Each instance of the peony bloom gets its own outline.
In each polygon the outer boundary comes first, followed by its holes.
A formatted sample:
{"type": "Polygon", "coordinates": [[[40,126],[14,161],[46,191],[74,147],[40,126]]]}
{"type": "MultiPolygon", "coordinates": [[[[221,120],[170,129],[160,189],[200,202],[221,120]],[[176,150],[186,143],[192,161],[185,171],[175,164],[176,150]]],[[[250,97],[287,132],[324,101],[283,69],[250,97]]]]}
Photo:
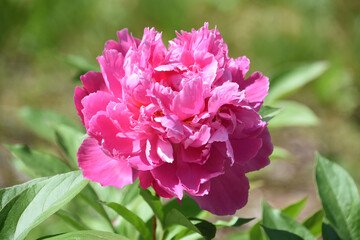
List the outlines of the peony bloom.
{"type": "Polygon", "coordinates": [[[145,28],[142,40],[135,38],[125,28],[117,33],[119,41],[107,41],[103,54],[97,58],[102,72],[89,72],[80,77],[84,87],[75,88],[75,105],[89,136],[82,144],[78,152],[79,167],[83,170],[84,177],[105,186],[113,186],[121,188],[139,178],[141,187],[147,188],[151,185],[159,196],[166,198],[176,197],[181,200],[185,193],[195,200],[201,208],[218,215],[234,214],[236,210],[244,206],[248,198],[249,183],[245,174],[262,168],[269,164],[269,157],[273,148],[267,126],[258,113],[259,108],[268,92],[269,79],[257,71],[245,79],[250,63],[247,57],[229,58],[227,47],[217,29],[209,30],[207,23],[198,30],[176,33],[177,37],[169,42],[168,50],[164,45],[161,36],[154,28],[145,28]]]}

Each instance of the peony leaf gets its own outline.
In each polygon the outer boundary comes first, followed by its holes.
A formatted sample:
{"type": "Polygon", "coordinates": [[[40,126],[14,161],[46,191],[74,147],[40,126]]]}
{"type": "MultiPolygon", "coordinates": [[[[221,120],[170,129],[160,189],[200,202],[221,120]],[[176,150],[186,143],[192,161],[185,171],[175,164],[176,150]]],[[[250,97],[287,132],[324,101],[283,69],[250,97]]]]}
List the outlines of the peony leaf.
{"type": "Polygon", "coordinates": [[[277,108],[278,107],[284,108],[285,109],[278,114],[277,114],[276,118],[272,119],[268,126],[274,128],[278,127],[301,126],[312,126],[317,124],[318,123],[318,119],[311,109],[304,105],[293,101],[278,101],[274,104],[277,108]]]}
{"type": "Polygon", "coordinates": [[[6,145],[16,158],[22,161],[31,171],[33,176],[38,177],[51,176],[62,173],[69,172],[71,171],[70,167],[66,165],[63,161],[49,154],[44,153],[39,151],[33,150],[24,145],[16,144],[18,145],[6,145]]]}
{"type": "Polygon", "coordinates": [[[85,133],[81,131],[76,128],[70,127],[71,126],[60,124],[62,125],[57,125],[55,128],[55,133],[56,139],[58,143],[63,150],[71,161],[71,165],[75,168],[78,168],[77,155],[78,150],[85,137],[85,133]]]}
{"type": "Polygon", "coordinates": [[[80,130],[81,128],[76,124],[71,121],[62,115],[56,112],[48,110],[42,110],[29,107],[24,107],[19,110],[18,115],[23,121],[27,127],[35,133],[44,138],[50,141],[54,141],[55,139],[54,131],[54,127],[59,124],[64,124],[75,128],[80,130]]]}
{"type": "Polygon", "coordinates": [[[140,188],[140,194],[143,198],[148,204],[151,208],[156,216],[157,216],[161,223],[162,225],[164,221],[164,214],[161,202],[160,201],[159,197],[153,196],[150,191],[146,189],[140,188]]]}
{"type": "Polygon", "coordinates": [[[270,83],[269,93],[266,99],[266,103],[271,103],[275,100],[282,98],[288,95],[298,89],[302,87],[309,82],[319,77],[329,68],[329,63],[321,61],[320,62],[316,62],[299,66],[284,74],[276,78],[273,78],[270,83]]]}
{"type": "Polygon", "coordinates": [[[281,210],[284,213],[289,216],[293,218],[295,218],[299,215],[301,211],[304,207],[306,203],[307,199],[306,197],[301,200],[295,203],[288,206],[281,210]]]}
{"type": "Polygon", "coordinates": [[[76,171],[53,176],[49,178],[43,178],[19,194],[13,193],[19,190],[19,186],[4,189],[2,196],[6,195],[10,195],[14,196],[11,201],[7,203],[0,213],[0,239],[24,239],[31,230],[57,211],[72,199],[88,184],[88,180],[83,179],[81,171],[76,171]]]}
{"type": "Polygon", "coordinates": [[[291,154],[289,151],[283,148],[278,146],[274,146],[273,152],[270,156],[270,159],[273,160],[282,159],[286,159],[286,160],[290,158],[291,154]]]}
{"type": "Polygon", "coordinates": [[[263,219],[262,223],[265,227],[277,230],[282,230],[290,232],[295,234],[301,237],[305,240],[316,240],[316,239],[306,228],[286,214],[279,210],[271,208],[266,202],[263,202],[263,219]]]}
{"type": "Polygon", "coordinates": [[[44,237],[40,239],[53,240],[127,240],[129,239],[121,235],[109,232],[98,231],[94,230],[86,230],[84,231],[79,231],[61,234],[54,236],[44,237]]]}
{"type": "Polygon", "coordinates": [[[314,236],[319,237],[321,234],[322,224],[324,215],[324,211],[322,209],[316,212],[311,216],[303,222],[303,225],[310,230],[310,231],[314,236]]]}
{"type": "Polygon", "coordinates": [[[63,210],[59,210],[59,211],[55,213],[56,216],[60,218],[65,222],[69,224],[69,225],[77,230],[89,230],[90,228],[86,226],[85,225],[82,221],[75,216],[68,212],[63,210]]]}
{"type": "MultiPolygon", "coordinates": [[[[178,210],[174,208],[170,210],[170,211],[166,213],[164,221],[164,228],[166,229],[172,226],[173,225],[180,225],[185,227],[195,232],[200,234],[206,239],[212,239],[215,235],[215,234],[210,228],[202,226],[199,228],[194,225],[185,215],[178,210]]],[[[215,227],[215,231],[216,233],[216,229],[215,227]]]]}
{"type": "Polygon", "coordinates": [[[303,238],[299,237],[299,236],[288,231],[282,230],[273,229],[262,226],[270,240],[303,240],[303,238]]]}
{"type": "Polygon", "coordinates": [[[264,105],[262,105],[258,113],[262,116],[262,120],[268,122],[284,109],[280,108],[277,108],[264,105]]]}
{"type": "Polygon", "coordinates": [[[262,240],[264,239],[261,227],[261,221],[257,221],[259,222],[255,223],[249,231],[249,239],[252,240],[262,240]]]}
{"type": "Polygon", "coordinates": [[[255,219],[256,218],[245,218],[231,217],[233,218],[229,221],[218,220],[215,224],[216,227],[238,227],[243,225],[255,219]]]}
{"type": "Polygon", "coordinates": [[[165,213],[169,212],[171,209],[175,208],[178,210],[187,217],[197,217],[202,211],[197,203],[191,198],[185,195],[181,201],[181,206],[179,203],[177,200],[178,199],[173,199],[166,203],[163,208],[165,213]]]}
{"type": "Polygon", "coordinates": [[[142,219],[132,212],[125,207],[117,203],[111,202],[109,203],[103,203],[107,206],[112,209],[130,223],[137,229],[143,238],[147,240],[151,240],[151,233],[142,219]]]}
{"type": "Polygon", "coordinates": [[[322,234],[323,240],[342,240],[338,235],[337,233],[331,225],[327,223],[323,222],[322,225],[322,234]]]}
{"type": "Polygon", "coordinates": [[[326,218],[327,218],[332,226],[341,238],[342,239],[360,239],[360,199],[358,189],[350,175],[342,168],[338,165],[331,162],[317,153],[316,160],[317,158],[316,169],[316,181],[319,194],[322,203],[326,218]]]}

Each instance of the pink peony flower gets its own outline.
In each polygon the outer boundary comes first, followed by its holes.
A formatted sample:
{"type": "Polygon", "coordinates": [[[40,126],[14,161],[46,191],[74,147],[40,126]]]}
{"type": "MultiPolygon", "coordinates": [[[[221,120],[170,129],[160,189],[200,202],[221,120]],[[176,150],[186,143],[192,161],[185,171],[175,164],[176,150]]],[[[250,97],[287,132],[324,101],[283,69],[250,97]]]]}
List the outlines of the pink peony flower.
{"type": "Polygon", "coordinates": [[[177,37],[169,42],[168,50],[163,44],[161,34],[154,29],[145,28],[142,40],[135,38],[125,28],[117,33],[119,41],[107,41],[103,54],[97,58],[102,72],[89,72],[80,77],[84,88],[76,87],[74,99],[77,110],[90,137],[84,140],[78,152],[79,167],[83,170],[84,177],[105,186],[113,186],[121,188],[139,178],[141,187],[147,188],[151,185],[159,196],[166,198],[176,197],[181,200],[184,192],[196,201],[201,208],[218,215],[234,214],[236,210],[244,206],[248,198],[249,183],[245,174],[262,168],[269,164],[269,157],[273,148],[267,126],[258,113],[259,108],[268,92],[269,79],[257,71],[245,80],[250,62],[246,57],[229,58],[227,47],[217,29],[209,30],[207,23],[198,30],[176,33],[177,37]]]}

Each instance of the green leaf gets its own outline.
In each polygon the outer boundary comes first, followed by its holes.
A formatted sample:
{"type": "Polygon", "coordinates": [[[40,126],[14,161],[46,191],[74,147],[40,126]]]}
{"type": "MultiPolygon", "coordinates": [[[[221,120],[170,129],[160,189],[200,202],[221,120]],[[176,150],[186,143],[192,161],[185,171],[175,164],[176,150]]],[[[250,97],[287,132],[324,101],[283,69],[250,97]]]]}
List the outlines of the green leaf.
{"type": "Polygon", "coordinates": [[[304,207],[307,201],[307,199],[306,197],[301,200],[295,203],[288,206],[282,210],[282,212],[289,216],[293,218],[295,218],[299,215],[301,211],[304,207]]]}
{"type": "Polygon", "coordinates": [[[174,208],[178,210],[183,213],[186,217],[197,217],[202,211],[199,206],[194,200],[187,196],[186,197],[185,195],[181,201],[181,205],[180,206],[179,202],[175,199],[170,200],[167,204],[164,205],[163,210],[165,214],[174,208]]]}
{"type": "MultiPolygon", "coordinates": [[[[206,239],[212,239],[214,234],[214,232],[209,228],[202,226],[198,228],[182,213],[178,210],[178,209],[174,208],[172,209],[166,213],[164,223],[164,229],[168,229],[170,227],[174,225],[180,225],[185,227],[195,232],[200,234],[206,239]]],[[[216,227],[215,230],[216,232],[216,227]]]]}
{"type": "Polygon", "coordinates": [[[77,230],[89,230],[89,228],[79,219],[75,216],[70,213],[63,210],[60,210],[54,214],[63,220],[63,221],[67,223],[71,226],[77,230]]]}
{"type": "Polygon", "coordinates": [[[255,223],[249,231],[249,239],[252,240],[262,240],[264,239],[263,236],[261,228],[261,221],[257,221],[259,222],[255,223]]]}
{"type": "Polygon", "coordinates": [[[41,239],[58,240],[128,240],[128,238],[118,234],[107,232],[92,230],[88,230],[84,231],[79,231],[62,234],[53,237],[43,238],[41,239]]]}
{"type": "Polygon", "coordinates": [[[161,223],[162,225],[164,221],[164,214],[161,202],[160,201],[159,197],[153,196],[150,191],[146,189],[140,188],[140,194],[143,198],[149,205],[153,211],[156,216],[157,216],[161,223]]]}
{"type": "Polygon", "coordinates": [[[130,223],[137,229],[144,239],[149,240],[152,238],[151,233],[142,219],[132,212],[125,207],[117,203],[110,202],[112,203],[104,203],[104,204],[112,209],[116,212],[126,220],[130,223]]]}
{"type": "Polygon", "coordinates": [[[23,192],[34,185],[38,183],[47,179],[49,178],[37,178],[22,184],[13,186],[8,188],[1,189],[0,192],[0,200],[1,198],[0,205],[0,213],[4,207],[15,198],[18,196],[23,192]]]}
{"type": "Polygon", "coordinates": [[[24,145],[16,144],[18,145],[6,145],[16,158],[22,161],[32,172],[36,177],[52,176],[54,175],[71,171],[70,167],[66,165],[63,161],[49,154],[44,153],[39,151],[33,150],[24,145]]]}
{"type": "Polygon", "coordinates": [[[83,141],[86,135],[81,131],[80,131],[76,128],[70,127],[66,125],[57,125],[55,128],[55,133],[57,142],[64,151],[68,157],[71,161],[73,167],[76,168],[78,167],[77,157],[77,153],[79,148],[83,141]]]}
{"type": "Polygon", "coordinates": [[[284,109],[281,108],[277,108],[264,105],[262,105],[258,113],[262,116],[262,120],[268,122],[284,109]]]}
{"type": "Polygon", "coordinates": [[[350,175],[342,168],[338,165],[331,162],[317,153],[316,160],[317,158],[316,169],[316,181],[319,194],[322,203],[326,218],[327,218],[338,234],[343,239],[360,239],[360,199],[358,189],[350,175]]]}
{"type": "Polygon", "coordinates": [[[75,68],[82,71],[100,71],[100,69],[98,65],[94,63],[93,63],[86,59],[80,56],[74,55],[69,55],[65,57],[67,58],[63,58],[63,61],[75,68]]]}
{"type": "Polygon", "coordinates": [[[243,225],[251,221],[256,218],[245,218],[231,217],[233,218],[229,221],[218,220],[215,224],[216,227],[238,227],[243,225]]]}
{"type": "Polygon", "coordinates": [[[278,107],[284,108],[285,109],[278,114],[277,114],[276,118],[272,119],[268,126],[274,128],[278,127],[301,126],[313,126],[317,124],[318,123],[318,119],[311,109],[304,105],[293,101],[277,101],[274,105],[278,107]]]}
{"type": "Polygon", "coordinates": [[[301,237],[305,240],[316,240],[316,239],[306,228],[286,214],[279,210],[271,208],[266,202],[263,202],[263,219],[262,223],[265,227],[277,230],[282,230],[290,232],[295,234],[301,237]]]}
{"type": "Polygon", "coordinates": [[[82,129],[78,125],[67,119],[67,118],[56,112],[48,110],[42,110],[29,107],[24,107],[19,110],[18,115],[23,121],[27,127],[35,133],[44,138],[50,141],[55,141],[54,128],[55,126],[61,124],[67,125],[78,129],[82,129]]]}
{"type": "MultiPolygon", "coordinates": [[[[7,203],[0,213],[0,239],[24,239],[31,230],[57,211],[72,199],[88,184],[88,180],[84,180],[81,171],[76,171],[54,176],[49,178],[45,178],[29,187],[7,203]]],[[[9,191],[11,192],[19,190],[19,185],[12,188],[7,188],[3,194],[8,195],[17,195],[13,193],[5,193],[9,191]]]]}
{"type": "Polygon", "coordinates": [[[302,238],[297,235],[290,232],[284,230],[280,230],[268,228],[264,226],[262,226],[264,229],[267,235],[270,239],[271,240],[303,240],[303,238],[302,238]]]}
{"type": "Polygon", "coordinates": [[[284,74],[283,74],[277,78],[273,78],[270,83],[269,93],[265,100],[268,104],[276,100],[282,98],[302,87],[306,84],[322,75],[328,68],[329,64],[326,62],[315,62],[305,65],[299,66],[284,74]]]}
{"type": "Polygon", "coordinates": [[[273,152],[270,157],[271,160],[282,159],[289,159],[291,157],[291,153],[285,149],[278,146],[274,146],[273,152]]]}
{"type": "Polygon", "coordinates": [[[303,222],[303,225],[310,230],[310,231],[314,236],[318,237],[321,235],[322,223],[324,215],[324,211],[322,209],[316,212],[311,216],[303,222]]]}
{"type": "Polygon", "coordinates": [[[216,233],[216,226],[208,221],[202,219],[196,218],[191,218],[190,220],[193,222],[200,222],[195,224],[196,228],[201,232],[202,236],[206,239],[212,239],[215,237],[216,233]]]}
{"type": "Polygon", "coordinates": [[[322,225],[322,234],[323,240],[342,240],[338,235],[331,225],[327,223],[324,222],[322,225]]]}

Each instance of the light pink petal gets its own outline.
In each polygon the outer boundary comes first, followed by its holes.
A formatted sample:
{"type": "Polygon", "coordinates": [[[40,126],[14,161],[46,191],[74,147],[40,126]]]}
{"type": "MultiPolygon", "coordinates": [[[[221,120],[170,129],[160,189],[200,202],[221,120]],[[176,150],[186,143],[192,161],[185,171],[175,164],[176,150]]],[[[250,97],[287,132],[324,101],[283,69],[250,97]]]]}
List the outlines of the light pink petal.
{"type": "Polygon", "coordinates": [[[106,112],[101,111],[94,116],[89,123],[88,134],[98,140],[101,144],[104,150],[108,151],[108,154],[117,157],[125,156],[126,157],[133,154],[137,153],[139,150],[139,142],[136,140],[128,138],[123,138],[117,137],[118,130],[114,124],[111,120],[106,112]]]}
{"type": "Polygon", "coordinates": [[[87,128],[89,127],[89,123],[92,117],[96,115],[99,111],[105,111],[107,106],[111,101],[115,101],[116,99],[110,94],[106,92],[98,91],[99,92],[92,93],[82,99],[81,104],[83,105],[82,114],[83,112],[85,127],[87,128]]]}
{"type": "Polygon", "coordinates": [[[157,143],[157,153],[161,160],[168,163],[172,163],[174,161],[173,152],[173,148],[170,142],[169,141],[162,139],[164,138],[159,137],[157,143]]]}
{"type": "Polygon", "coordinates": [[[118,188],[122,188],[125,185],[133,183],[137,176],[137,171],[131,168],[126,161],[122,160],[116,160],[108,156],[103,152],[95,139],[91,138],[86,138],[80,147],[77,156],[79,164],[79,168],[83,170],[83,174],[85,178],[95,182],[99,183],[103,186],[113,186],[118,188]]]}
{"type": "Polygon", "coordinates": [[[133,37],[129,35],[128,30],[129,29],[125,28],[120,31],[117,32],[117,35],[119,40],[120,48],[120,52],[121,52],[124,57],[130,48],[136,48],[140,40],[133,37]]]}
{"type": "Polygon", "coordinates": [[[179,118],[181,120],[185,119],[198,114],[203,111],[204,107],[203,88],[202,79],[198,78],[191,81],[187,82],[182,90],[175,96],[171,109],[179,118]]]}
{"type": "Polygon", "coordinates": [[[269,82],[268,78],[264,76],[259,72],[255,72],[247,79],[239,84],[239,88],[242,90],[245,90],[245,94],[246,98],[254,109],[257,111],[259,110],[263,102],[265,97],[267,96],[269,87],[269,82]]]}
{"type": "Polygon", "coordinates": [[[216,113],[222,105],[229,104],[233,102],[231,101],[241,101],[243,97],[243,93],[238,90],[238,84],[231,82],[225,82],[223,85],[219,86],[212,90],[210,100],[209,98],[208,107],[208,112],[211,113],[216,113]]]}
{"type": "Polygon", "coordinates": [[[210,143],[215,142],[223,142],[227,141],[229,137],[228,134],[228,133],[225,127],[221,126],[219,128],[215,130],[213,134],[212,134],[210,139],[209,141],[210,143]]]}
{"type": "Polygon", "coordinates": [[[161,123],[162,126],[166,128],[167,136],[169,138],[173,139],[173,140],[178,142],[182,140],[184,138],[184,134],[183,127],[176,115],[173,114],[169,115],[166,115],[160,119],[161,123]]]}
{"type": "Polygon", "coordinates": [[[236,59],[235,60],[231,58],[227,63],[226,65],[226,69],[230,70],[232,77],[232,81],[237,83],[240,84],[244,81],[245,76],[249,69],[250,64],[250,60],[246,57],[244,56],[236,59]]]}
{"type": "Polygon", "coordinates": [[[121,80],[124,76],[123,63],[124,65],[124,58],[122,54],[116,50],[104,50],[103,55],[104,56],[99,56],[97,59],[100,65],[102,75],[105,83],[110,92],[111,92],[115,95],[113,96],[120,98],[122,95],[122,91],[121,80]]]}
{"type": "Polygon", "coordinates": [[[202,125],[199,130],[192,135],[186,140],[185,139],[184,145],[185,149],[189,147],[189,146],[194,147],[200,147],[204,145],[208,142],[211,135],[210,133],[211,129],[210,127],[206,125],[202,125]]]}
{"type": "Polygon", "coordinates": [[[271,138],[269,132],[267,128],[265,128],[261,135],[259,137],[262,141],[262,145],[257,154],[252,158],[245,164],[244,168],[246,172],[256,171],[266,166],[270,163],[269,157],[273,151],[273,146],[271,142],[271,138]]]}
{"type": "Polygon", "coordinates": [[[108,40],[105,44],[105,45],[104,49],[107,50],[112,50],[110,49],[116,50],[120,52],[121,52],[121,47],[119,43],[119,42],[112,40],[108,40]]]}
{"type": "Polygon", "coordinates": [[[235,165],[232,167],[227,168],[224,174],[212,179],[210,183],[210,190],[208,195],[200,196],[189,196],[192,198],[199,204],[200,208],[208,211],[214,214],[219,215],[232,215],[239,209],[246,205],[248,198],[249,182],[241,168],[235,165]]]}

